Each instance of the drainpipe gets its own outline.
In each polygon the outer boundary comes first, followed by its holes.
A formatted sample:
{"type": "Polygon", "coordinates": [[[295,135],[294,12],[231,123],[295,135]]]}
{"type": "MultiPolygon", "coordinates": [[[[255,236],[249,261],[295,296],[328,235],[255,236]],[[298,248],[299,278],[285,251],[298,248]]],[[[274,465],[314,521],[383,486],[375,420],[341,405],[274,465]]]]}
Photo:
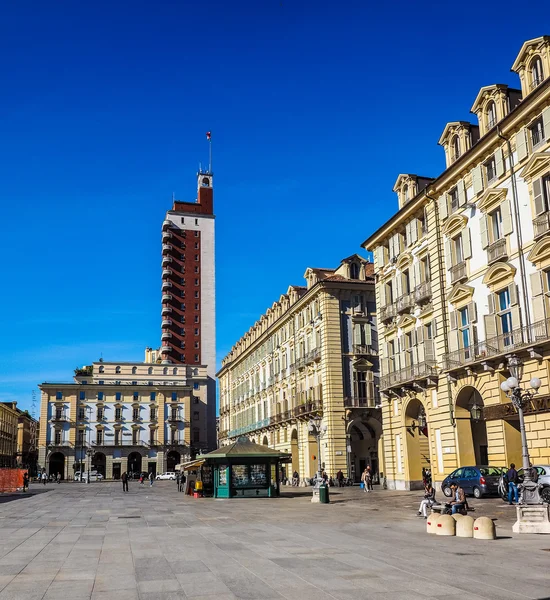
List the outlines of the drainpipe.
{"type": "MultiPolygon", "coordinates": [[[[522,235],[520,227],[519,204],[515,171],[511,144],[510,139],[502,135],[500,128],[497,124],[496,130],[498,136],[506,142],[508,151],[510,168],[513,206],[514,206],[516,235],[518,250],[520,273],[522,284],[522,293],[524,305],[526,324],[532,325],[529,304],[529,299],[527,293],[527,283],[525,271],[525,259],[523,251],[522,235]]],[[[520,309],[520,328],[522,325],[522,314],[520,309]]]]}
{"type": "MultiPolygon", "coordinates": [[[[440,228],[439,207],[437,199],[428,195],[427,191],[425,191],[425,197],[432,201],[434,206],[437,247],[439,259],[438,262],[438,274],[442,304],[443,333],[444,335],[444,349],[446,356],[449,352],[448,329],[449,326],[447,314],[446,285],[445,275],[443,266],[444,258],[444,247],[440,228]]],[[[446,379],[449,407],[449,416],[452,427],[456,427],[452,398],[452,387],[448,376],[446,379]]]]}

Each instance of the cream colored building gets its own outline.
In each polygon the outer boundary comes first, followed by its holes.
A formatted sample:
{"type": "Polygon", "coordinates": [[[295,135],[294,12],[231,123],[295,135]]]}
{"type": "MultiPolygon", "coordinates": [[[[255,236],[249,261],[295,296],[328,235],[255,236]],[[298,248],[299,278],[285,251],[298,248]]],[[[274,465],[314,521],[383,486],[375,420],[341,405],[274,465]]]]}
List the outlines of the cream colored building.
{"type": "Polygon", "coordinates": [[[456,467],[478,464],[506,465],[512,461],[521,465],[521,440],[516,412],[499,386],[509,375],[508,360],[512,355],[523,361],[523,385],[535,374],[543,381],[539,396],[526,411],[527,434],[533,463],[550,463],[550,419],[548,370],[550,353],[550,36],[525,42],[511,69],[519,75],[521,91],[497,84],[481,88],[470,111],[478,117],[475,124],[462,121],[448,122],[439,141],[446,155],[446,170],[435,179],[400,174],[395,186],[400,210],[362,245],[374,252],[377,281],[376,290],[380,325],[381,377],[386,468],[390,488],[409,489],[421,486],[422,468],[431,468],[434,481],[440,481],[456,467]],[[482,410],[480,420],[470,418],[479,406],[482,410]]]}
{"type": "Polygon", "coordinates": [[[219,372],[220,400],[219,434],[220,444],[228,443],[242,436],[292,454],[292,464],[287,466],[287,477],[297,470],[302,480],[313,477],[317,469],[317,440],[308,431],[308,424],[313,415],[322,415],[322,426],[326,431],[321,438],[321,460],[328,474],[335,475],[339,469],[358,479],[363,468],[369,463],[378,474],[380,459],[381,414],[377,404],[378,364],[373,265],[356,254],[342,261],[337,269],[308,268],[305,274],[306,286],[290,286],[286,294],[282,295],[233,347],[223,361],[219,372]]]}
{"type": "Polygon", "coordinates": [[[82,468],[87,469],[89,464],[108,479],[118,479],[124,471],[160,473],[171,470],[200,451],[207,449],[207,367],[197,366],[151,363],[106,362],[100,361],[76,370],[73,383],[44,383],[39,386],[42,392],[41,403],[39,447],[39,464],[50,474],[60,473],[64,479],[71,478],[82,468]]]}

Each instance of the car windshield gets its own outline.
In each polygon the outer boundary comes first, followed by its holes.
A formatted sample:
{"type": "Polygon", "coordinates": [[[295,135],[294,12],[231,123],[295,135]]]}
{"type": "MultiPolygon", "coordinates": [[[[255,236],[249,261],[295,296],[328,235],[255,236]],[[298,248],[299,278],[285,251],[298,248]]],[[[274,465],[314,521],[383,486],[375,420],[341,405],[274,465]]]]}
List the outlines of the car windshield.
{"type": "Polygon", "coordinates": [[[479,470],[482,476],[499,476],[502,474],[503,470],[502,468],[496,467],[492,467],[488,466],[490,467],[479,467],[479,470]]]}

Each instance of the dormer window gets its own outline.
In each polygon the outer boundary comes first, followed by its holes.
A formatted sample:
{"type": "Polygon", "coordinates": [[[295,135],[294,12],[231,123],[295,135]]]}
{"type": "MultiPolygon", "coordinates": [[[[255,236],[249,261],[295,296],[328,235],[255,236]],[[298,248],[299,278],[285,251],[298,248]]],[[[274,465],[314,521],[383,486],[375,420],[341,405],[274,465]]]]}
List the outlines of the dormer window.
{"type": "Polygon", "coordinates": [[[457,160],[460,156],[461,155],[460,148],[460,140],[457,134],[456,136],[454,136],[451,142],[451,157],[453,162],[457,160]]]}
{"type": "Polygon", "coordinates": [[[531,70],[530,68],[531,76],[531,90],[535,89],[542,82],[544,78],[543,68],[541,58],[538,56],[533,59],[531,66],[531,70]]]}
{"type": "Polygon", "coordinates": [[[496,125],[497,119],[496,111],[496,107],[494,102],[490,102],[488,106],[487,107],[487,130],[491,129],[496,125]]]}
{"type": "Polygon", "coordinates": [[[104,373],[104,368],[105,367],[101,366],[99,368],[99,373],[104,373]]]}
{"type": "Polygon", "coordinates": [[[410,199],[409,194],[409,187],[406,183],[403,187],[403,195],[404,203],[407,203],[409,200],[410,199]]]}
{"type": "Polygon", "coordinates": [[[359,265],[356,263],[351,263],[350,266],[350,278],[353,279],[359,279],[359,265]]]}

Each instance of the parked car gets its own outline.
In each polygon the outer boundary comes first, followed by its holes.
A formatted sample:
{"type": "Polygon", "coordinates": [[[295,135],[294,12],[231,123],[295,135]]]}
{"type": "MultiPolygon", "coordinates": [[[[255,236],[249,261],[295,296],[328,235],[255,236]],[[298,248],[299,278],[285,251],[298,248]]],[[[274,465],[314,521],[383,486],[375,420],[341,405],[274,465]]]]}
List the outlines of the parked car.
{"type": "MultiPolygon", "coordinates": [[[[81,472],[76,472],[74,477],[75,481],[84,481],[84,482],[88,480],[88,471],[81,472]]],[[[103,475],[94,470],[90,472],[90,482],[96,481],[100,481],[104,479],[103,475]]]]}
{"type": "MultiPolygon", "coordinates": [[[[537,470],[539,476],[538,481],[541,499],[545,502],[550,503],[550,465],[533,465],[537,470]]],[[[503,479],[506,472],[505,468],[499,482],[499,494],[503,500],[508,501],[508,482],[503,479]]],[[[522,468],[518,470],[518,477],[520,484],[523,480],[524,470],[522,468]]]]}
{"type": "Polygon", "coordinates": [[[176,478],[176,473],[174,472],[167,472],[159,474],[156,476],[156,480],[175,480],[176,478]]]}
{"type": "Polygon", "coordinates": [[[480,498],[485,495],[499,495],[499,482],[503,472],[502,467],[484,466],[467,466],[457,469],[443,480],[441,487],[443,494],[447,497],[452,497],[452,491],[450,485],[454,482],[464,489],[466,494],[472,495],[476,498],[480,498]]]}

